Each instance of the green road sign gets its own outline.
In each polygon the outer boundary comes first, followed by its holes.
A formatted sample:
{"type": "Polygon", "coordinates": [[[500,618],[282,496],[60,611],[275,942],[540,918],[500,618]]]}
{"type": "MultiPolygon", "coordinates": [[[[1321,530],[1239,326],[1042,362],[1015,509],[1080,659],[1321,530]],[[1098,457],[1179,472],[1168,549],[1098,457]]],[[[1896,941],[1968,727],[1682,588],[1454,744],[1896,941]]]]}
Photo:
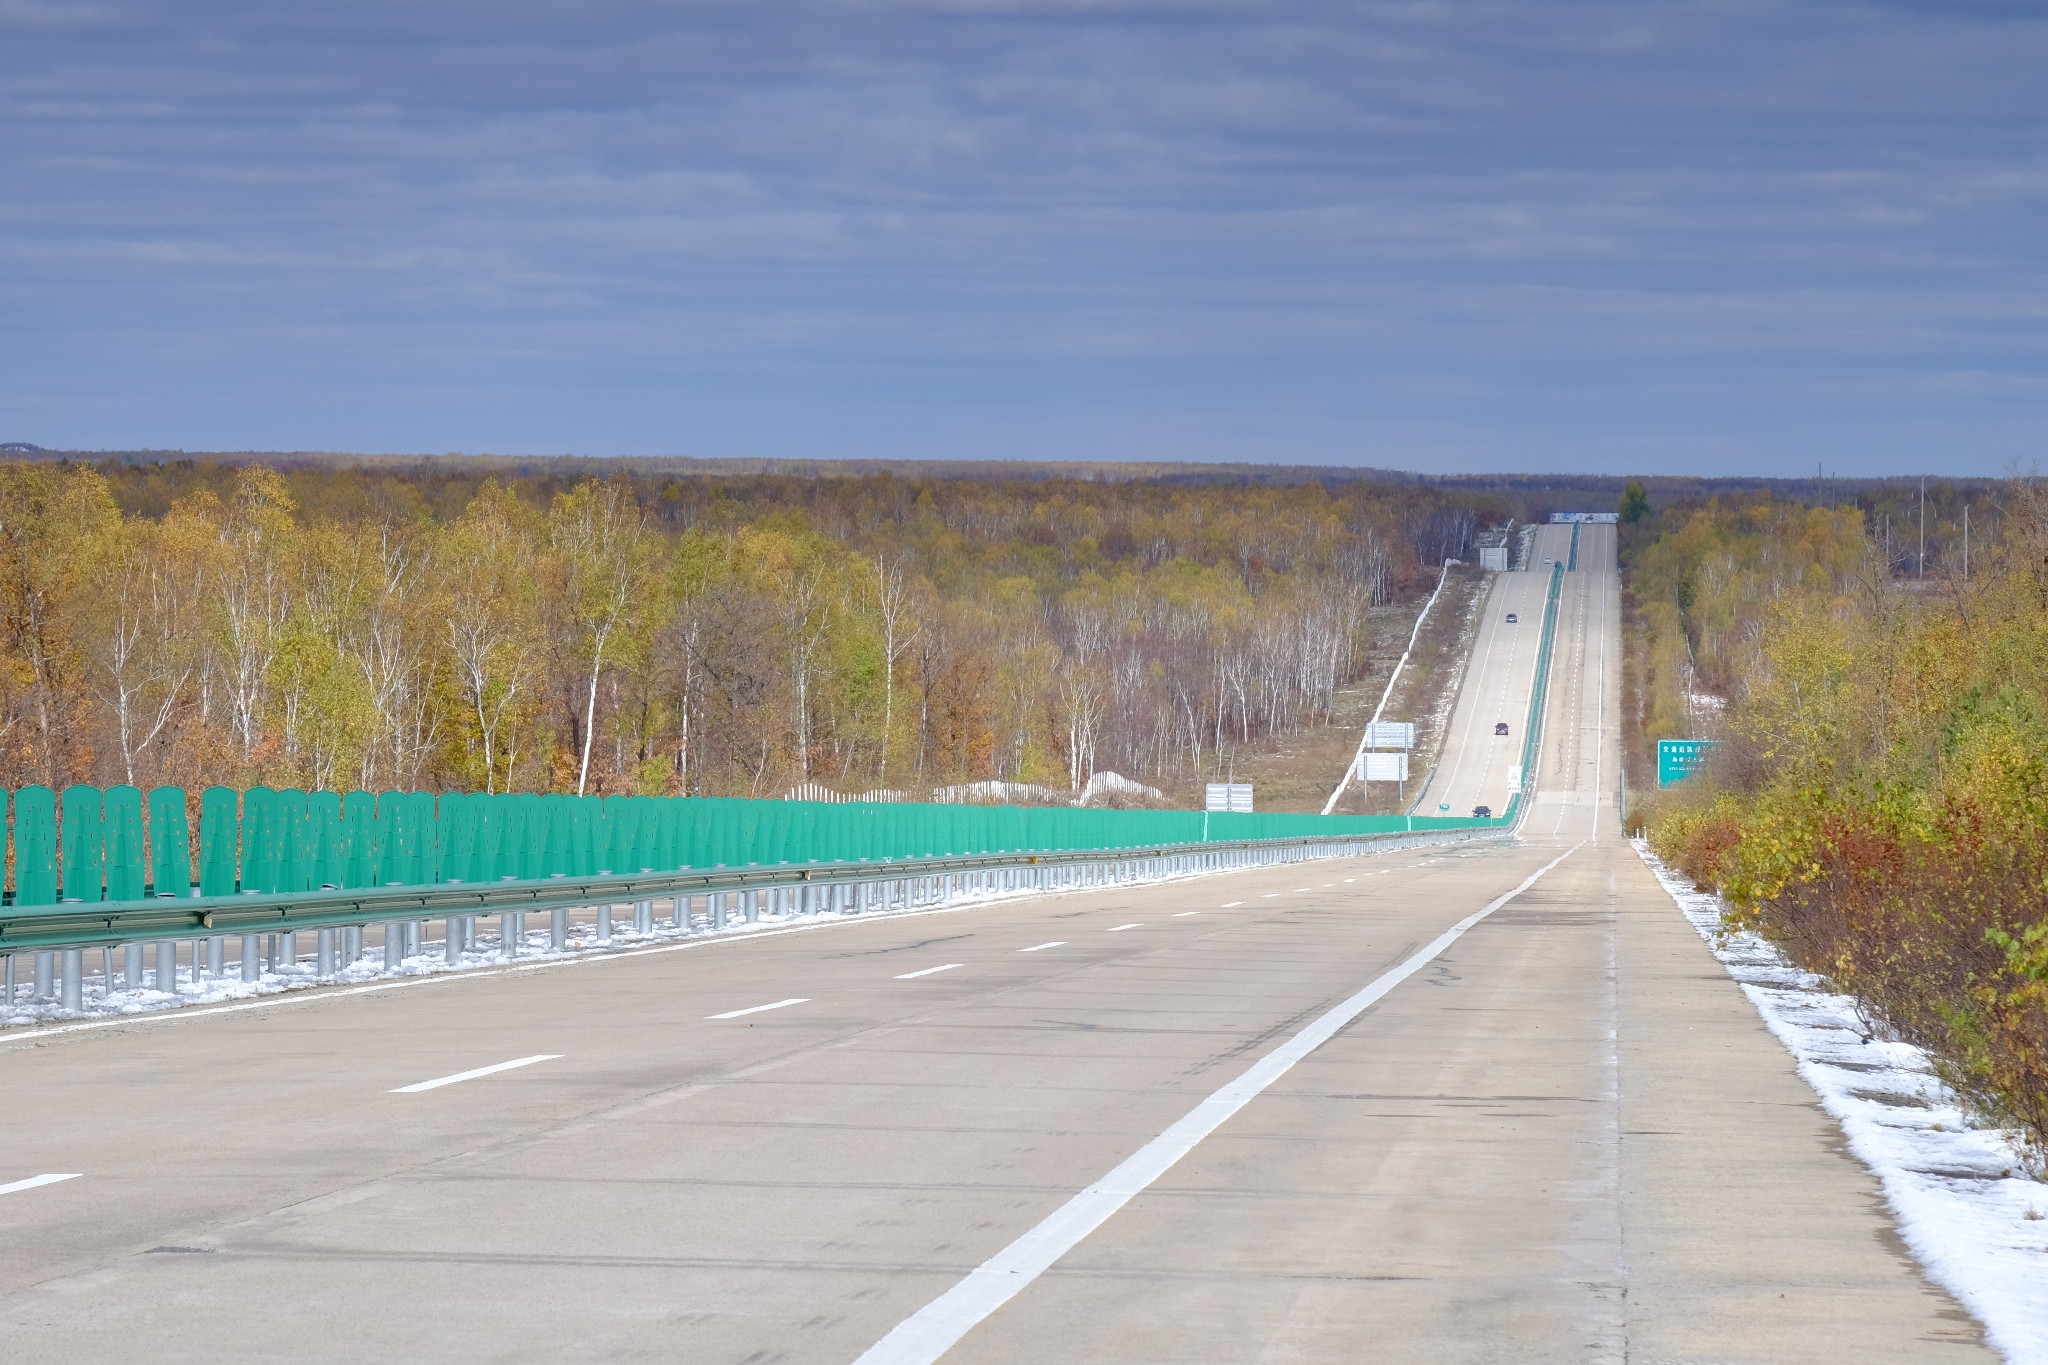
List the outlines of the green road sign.
{"type": "Polygon", "coordinates": [[[1720,741],[1691,739],[1687,740],[1661,740],[1658,744],[1658,782],[1660,787],[1668,786],[1689,776],[1705,763],[1712,747],[1720,741]]]}

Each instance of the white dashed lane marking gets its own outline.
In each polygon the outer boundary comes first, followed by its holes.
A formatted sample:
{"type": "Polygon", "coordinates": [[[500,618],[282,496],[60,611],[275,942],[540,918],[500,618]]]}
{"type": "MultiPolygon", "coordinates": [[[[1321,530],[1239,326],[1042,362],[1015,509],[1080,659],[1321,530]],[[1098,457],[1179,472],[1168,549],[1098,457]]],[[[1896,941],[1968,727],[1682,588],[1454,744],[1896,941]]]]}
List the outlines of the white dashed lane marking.
{"type": "Polygon", "coordinates": [[[724,1020],[786,1007],[808,1002],[808,998],[792,998],[768,1004],[731,1011],[706,1017],[713,1020],[724,1020]]]}
{"type": "Polygon", "coordinates": [[[393,1089],[390,1093],[418,1093],[534,1064],[542,1061],[559,1059],[560,1054],[541,1054],[513,1060],[393,1089]]]}
{"type": "Polygon", "coordinates": [[[894,979],[912,979],[950,970],[960,967],[966,964],[946,964],[899,975],[894,979]]]}

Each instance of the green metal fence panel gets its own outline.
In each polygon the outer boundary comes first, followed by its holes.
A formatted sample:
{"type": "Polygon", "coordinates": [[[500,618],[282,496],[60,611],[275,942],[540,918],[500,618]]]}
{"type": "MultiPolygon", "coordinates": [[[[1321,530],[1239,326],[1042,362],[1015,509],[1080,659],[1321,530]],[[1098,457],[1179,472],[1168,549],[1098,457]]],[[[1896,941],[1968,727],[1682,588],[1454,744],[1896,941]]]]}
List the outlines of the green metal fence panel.
{"type": "MultiPolygon", "coordinates": [[[[475,883],[485,883],[497,880],[498,837],[502,823],[497,798],[493,795],[472,792],[461,795],[470,812],[468,818],[471,824],[471,843],[469,861],[464,880],[475,883]]],[[[444,803],[444,839],[448,829],[446,808],[444,803]]]]}
{"type": "Polygon", "coordinates": [[[377,849],[380,827],[377,817],[375,796],[359,789],[350,791],[342,798],[342,831],[343,887],[347,889],[369,889],[377,886],[377,849]]]}
{"type": "Polygon", "coordinates": [[[343,808],[340,794],[329,791],[316,791],[308,795],[306,837],[308,850],[307,875],[311,887],[339,889],[345,885],[346,867],[346,844],[343,808]]]}
{"type": "Polygon", "coordinates": [[[597,849],[598,871],[628,876],[639,870],[633,847],[637,812],[630,807],[631,798],[623,793],[601,797],[595,821],[594,843],[597,849]]]}
{"type": "Polygon", "coordinates": [[[276,791],[264,786],[247,789],[243,796],[242,841],[240,887],[242,891],[276,892],[285,889],[280,886],[283,845],[282,818],[276,791]]]}
{"type": "Polygon", "coordinates": [[[757,864],[758,842],[761,819],[758,803],[747,801],[735,801],[730,812],[731,828],[728,835],[728,844],[731,856],[724,860],[724,865],[739,867],[757,864]]]}
{"type": "Polygon", "coordinates": [[[538,876],[539,859],[535,852],[536,839],[544,845],[546,831],[540,798],[533,794],[518,794],[505,797],[508,808],[505,831],[501,836],[501,856],[500,875],[525,879],[538,876]]]}
{"type": "Polygon", "coordinates": [[[642,814],[643,828],[646,837],[649,865],[662,870],[676,870],[685,864],[677,844],[684,804],[683,798],[660,798],[648,797],[642,814]]]}
{"type": "Polygon", "coordinates": [[[528,797],[512,794],[502,794],[493,798],[497,845],[492,871],[494,879],[524,877],[526,858],[528,797]]]}
{"type": "Polygon", "coordinates": [[[141,900],[146,897],[147,870],[141,792],[130,784],[109,788],[103,795],[103,810],[106,876],[106,898],[111,901],[141,900]]]}
{"type": "Polygon", "coordinates": [[[438,811],[441,846],[441,882],[473,883],[484,881],[479,857],[478,818],[485,798],[447,792],[439,798],[438,811]]]}
{"type": "Polygon", "coordinates": [[[685,803],[683,860],[692,868],[707,868],[724,865],[724,802],[717,798],[691,798],[685,803]]]}
{"type": "Polygon", "coordinates": [[[410,885],[433,885],[444,879],[442,864],[442,834],[435,795],[421,790],[407,794],[407,799],[412,812],[413,841],[410,885]]]}
{"type": "Polygon", "coordinates": [[[161,786],[149,792],[149,822],[148,827],[151,882],[156,896],[183,897],[189,895],[192,879],[190,873],[190,836],[186,794],[181,787],[161,786]]]}
{"type": "Polygon", "coordinates": [[[545,818],[545,837],[537,875],[544,877],[569,876],[570,867],[573,817],[570,798],[565,795],[552,793],[540,797],[545,818]]]}
{"type": "Polygon", "coordinates": [[[310,807],[305,791],[287,787],[276,792],[275,805],[278,833],[278,858],[277,891],[296,892],[314,889],[317,885],[312,876],[314,855],[310,807]]]}
{"type": "Polygon", "coordinates": [[[477,830],[477,878],[481,881],[497,881],[508,875],[517,876],[516,868],[506,868],[507,835],[516,806],[508,796],[496,794],[473,798],[478,807],[477,830]]]}
{"type": "Polygon", "coordinates": [[[50,788],[37,785],[23,788],[16,792],[14,800],[15,882],[15,904],[26,906],[52,905],[57,903],[58,835],[55,794],[50,788]]]}
{"type": "Polygon", "coordinates": [[[751,855],[752,825],[749,821],[747,808],[750,803],[730,798],[722,798],[717,801],[717,823],[714,829],[714,846],[716,854],[712,865],[734,867],[745,866],[751,855]]]}
{"type": "Polygon", "coordinates": [[[408,813],[403,807],[404,793],[393,790],[378,793],[376,800],[373,843],[372,872],[377,886],[402,884],[406,853],[406,828],[410,822],[408,813]]]}
{"type": "Polygon", "coordinates": [[[239,864],[239,825],[237,792],[225,787],[214,786],[201,793],[200,865],[200,887],[202,896],[224,896],[236,894],[239,864]]]}
{"type": "Polygon", "coordinates": [[[620,815],[627,822],[627,830],[622,834],[615,826],[614,833],[615,857],[623,859],[625,874],[636,873],[643,869],[651,871],[659,867],[655,851],[658,805],[654,797],[634,795],[623,799],[620,815]]]}
{"type": "Polygon", "coordinates": [[[64,900],[98,902],[103,899],[104,865],[104,834],[103,797],[97,788],[75,784],[66,789],[62,797],[63,818],[61,832],[62,875],[60,893],[64,900]]]}
{"type": "Polygon", "coordinates": [[[514,798],[519,808],[519,842],[516,849],[508,851],[508,872],[522,879],[533,879],[544,875],[542,869],[549,830],[548,814],[543,797],[537,794],[521,794],[514,798]]]}

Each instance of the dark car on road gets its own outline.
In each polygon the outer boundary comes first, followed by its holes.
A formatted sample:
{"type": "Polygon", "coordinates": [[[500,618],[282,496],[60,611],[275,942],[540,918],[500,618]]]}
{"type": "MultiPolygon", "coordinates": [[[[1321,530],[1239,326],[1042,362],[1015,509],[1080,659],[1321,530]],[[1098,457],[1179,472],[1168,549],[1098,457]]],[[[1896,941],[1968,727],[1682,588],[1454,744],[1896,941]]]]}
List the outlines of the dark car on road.
{"type": "Polygon", "coordinates": [[[1506,623],[1518,623],[1518,617],[1516,613],[1511,612],[1506,614],[1506,623]]]}
{"type": "Polygon", "coordinates": [[[1503,721],[1496,724],[1494,732],[1496,736],[1507,736],[1510,732],[1508,723],[1503,721]]]}
{"type": "Polygon", "coordinates": [[[1490,818],[1492,814],[1490,807],[1482,804],[1474,807],[1473,812],[1474,818],[1490,818]]]}

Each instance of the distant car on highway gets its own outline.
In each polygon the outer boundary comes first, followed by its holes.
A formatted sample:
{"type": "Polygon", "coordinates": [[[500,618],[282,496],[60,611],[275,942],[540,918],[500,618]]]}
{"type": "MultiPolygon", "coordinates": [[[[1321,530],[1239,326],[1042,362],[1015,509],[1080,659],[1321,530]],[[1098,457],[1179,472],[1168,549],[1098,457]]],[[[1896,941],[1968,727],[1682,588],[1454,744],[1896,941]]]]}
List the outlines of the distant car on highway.
{"type": "Polygon", "coordinates": [[[1511,624],[1518,623],[1518,617],[1516,613],[1511,612],[1506,614],[1506,622],[1511,624]]]}
{"type": "Polygon", "coordinates": [[[1503,721],[1496,724],[1494,732],[1496,736],[1508,736],[1510,732],[1508,723],[1503,721]]]}
{"type": "Polygon", "coordinates": [[[1473,815],[1476,818],[1490,818],[1492,814],[1489,806],[1483,804],[1474,806],[1473,815]]]}

